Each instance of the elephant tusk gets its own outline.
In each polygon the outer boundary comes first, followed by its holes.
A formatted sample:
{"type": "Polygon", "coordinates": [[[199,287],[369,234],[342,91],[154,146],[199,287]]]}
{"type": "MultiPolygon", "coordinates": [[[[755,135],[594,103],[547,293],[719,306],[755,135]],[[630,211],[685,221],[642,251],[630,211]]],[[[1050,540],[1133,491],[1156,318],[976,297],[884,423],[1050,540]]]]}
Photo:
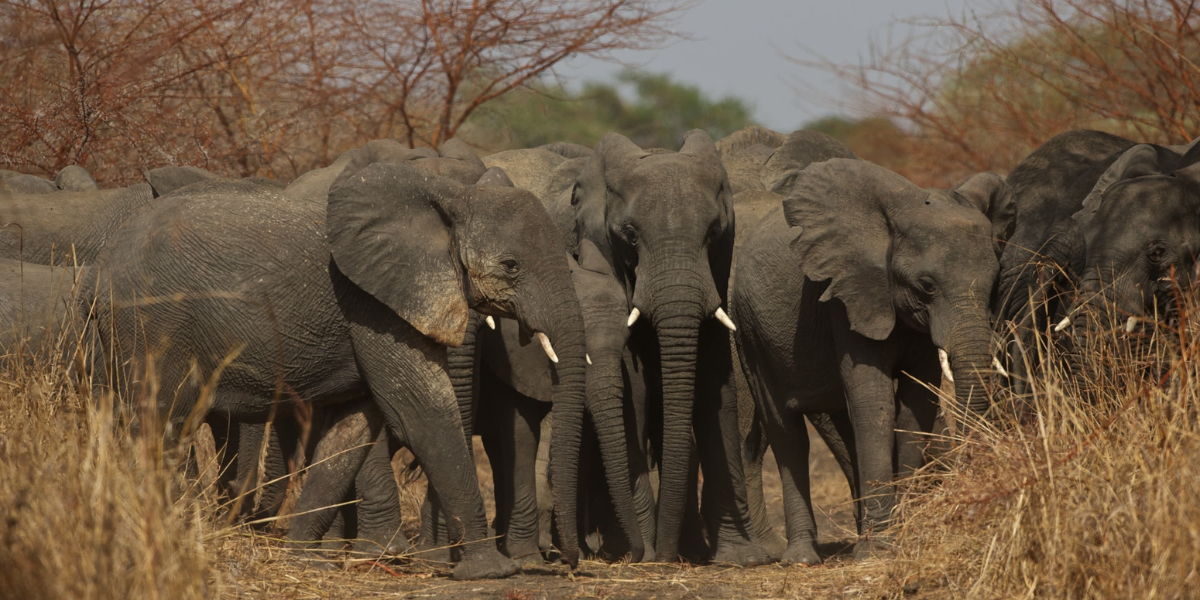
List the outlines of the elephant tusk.
{"type": "Polygon", "coordinates": [[[1063,318],[1054,328],[1053,332],[1057,333],[1062,331],[1069,327],[1071,323],[1071,319],[1069,316],[1063,318]]]}
{"type": "Polygon", "coordinates": [[[939,361],[944,378],[951,383],[954,383],[954,378],[951,371],[947,353],[943,350],[939,349],[938,354],[939,361]]]}
{"type": "Polygon", "coordinates": [[[627,327],[631,327],[639,318],[641,313],[637,307],[634,307],[631,311],[627,320],[627,327]]]}
{"type": "Polygon", "coordinates": [[[1130,316],[1127,321],[1125,327],[1126,333],[1134,333],[1139,323],[1138,317],[1134,316],[1130,316]]]}
{"type": "Polygon", "coordinates": [[[715,312],[715,317],[731,331],[737,332],[736,326],[722,308],[718,307],[715,312]]]}
{"type": "Polygon", "coordinates": [[[541,344],[543,349],[551,361],[557,364],[559,360],[554,350],[548,337],[543,332],[538,332],[537,336],[541,344]]]}
{"type": "Polygon", "coordinates": [[[494,318],[490,315],[487,315],[485,319],[486,323],[490,329],[495,330],[496,326],[494,318]]]}
{"type": "Polygon", "coordinates": [[[997,357],[993,357],[992,366],[996,370],[998,374],[1005,378],[1009,378],[1009,373],[1006,371],[997,357]]]}
{"type": "Polygon", "coordinates": [[[585,353],[585,358],[588,365],[592,365],[593,364],[591,358],[590,360],[590,355],[585,353]]]}

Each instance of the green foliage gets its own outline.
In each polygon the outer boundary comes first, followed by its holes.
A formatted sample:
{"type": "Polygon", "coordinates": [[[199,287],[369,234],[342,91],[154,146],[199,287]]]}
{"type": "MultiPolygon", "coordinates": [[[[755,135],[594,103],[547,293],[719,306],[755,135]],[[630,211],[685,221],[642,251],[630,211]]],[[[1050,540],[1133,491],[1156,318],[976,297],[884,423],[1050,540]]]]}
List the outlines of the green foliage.
{"type": "Polygon", "coordinates": [[[696,86],[674,82],[669,75],[626,70],[618,75],[615,83],[586,82],[577,93],[558,85],[539,84],[501,96],[472,116],[464,136],[479,146],[495,149],[534,147],[557,141],[566,141],[592,147],[605,132],[617,131],[644,148],[658,147],[676,149],[680,146],[684,134],[691,129],[704,129],[716,140],[753,123],[752,107],[742,99],[730,96],[712,100],[696,86]],[[621,87],[631,88],[632,98],[625,98],[621,87]]]}

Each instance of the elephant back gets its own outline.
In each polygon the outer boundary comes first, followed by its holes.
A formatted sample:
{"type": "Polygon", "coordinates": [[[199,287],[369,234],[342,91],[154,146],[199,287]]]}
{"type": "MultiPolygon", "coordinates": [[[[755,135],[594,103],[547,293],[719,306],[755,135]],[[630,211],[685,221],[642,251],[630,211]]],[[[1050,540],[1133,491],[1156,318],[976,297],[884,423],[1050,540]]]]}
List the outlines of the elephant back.
{"type": "Polygon", "coordinates": [[[152,189],[147,183],[123,188],[85,192],[59,192],[50,196],[23,194],[0,194],[0,219],[6,226],[0,229],[0,258],[44,264],[92,264],[105,245],[107,237],[140,208],[149,204],[152,199],[152,189]]]}

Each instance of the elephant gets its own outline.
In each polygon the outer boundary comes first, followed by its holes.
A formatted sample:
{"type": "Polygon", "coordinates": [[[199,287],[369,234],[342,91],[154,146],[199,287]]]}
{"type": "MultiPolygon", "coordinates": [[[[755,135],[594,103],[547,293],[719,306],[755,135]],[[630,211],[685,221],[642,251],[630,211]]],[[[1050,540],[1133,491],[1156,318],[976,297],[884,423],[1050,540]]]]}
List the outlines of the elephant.
{"type": "Polygon", "coordinates": [[[987,214],[1007,215],[1005,181],[994,174],[981,174],[951,192],[921,189],[900,176],[870,162],[833,157],[787,175],[794,181],[782,205],[753,226],[739,257],[731,298],[742,368],[756,401],[783,480],[788,537],[784,563],[815,564],[820,562],[808,492],[807,432],[801,415],[818,415],[814,423],[830,443],[854,489],[859,491],[863,538],[856,544],[855,557],[865,557],[885,549],[886,529],[895,501],[890,482],[897,471],[904,473],[923,464],[920,440],[893,431],[931,431],[938,407],[932,391],[942,380],[936,349],[946,350],[955,375],[957,400],[962,409],[981,415],[988,407],[991,330],[989,303],[998,270],[998,246],[987,214]]]}
{"type": "Polygon", "coordinates": [[[149,170],[143,173],[143,177],[153,190],[153,196],[157,198],[192,184],[203,181],[219,179],[217,175],[202,169],[190,166],[180,166],[170,165],[149,170]]]}
{"type": "MultiPolygon", "coordinates": [[[[523,346],[516,322],[498,318],[495,330],[485,328],[476,333],[480,356],[478,413],[482,418],[474,418],[475,433],[481,435],[492,466],[495,480],[497,515],[496,533],[503,536],[501,549],[514,558],[525,556],[540,562],[539,524],[536,464],[542,420],[550,406],[557,376],[552,363],[534,345],[523,346]]],[[[641,561],[645,550],[633,503],[623,406],[624,392],[621,361],[627,335],[624,294],[595,245],[585,241],[581,246],[579,263],[571,259],[572,279],[584,314],[587,367],[586,407],[599,439],[611,499],[629,545],[632,560],[641,561]]],[[[551,460],[557,460],[556,450],[552,448],[551,460]]]]}
{"type": "Polygon", "coordinates": [[[90,346],[91,338],[86,335],[86,313],[78,310],[76,305],[80,290],[76,283],[84,276],[85,268],[59,267],[23,263],[14,260],[0,259],[0,351],[6,354],[21,354],[37,359],[65,358],[64,364],[71,365],[76,352],[82,352],[83,365],[90,369],[93,365],[88,357],[95,355],[90,346]]]}
{"type": "Polygon", "coordinates": [[[773,154],[788,138],[783,134],[756,125],[744,128],[718,141],[716,145],[729,178],[731,190],[735,196],[745,191],[760,191],[766,189],[760,178],[760,173],[764,165],[773,154]]]}
{"type": "MultiPolygon", "coordinates": [[[[153,401],[175,430],[193,413],[213,413],[237,422],[264,419],[274,407],[306,402],[319,407],[369,395],[393,433],[407,441],[447,506],[454,539],[467,542],[455,578],[503,577],[515,573],[520,566],[486,544],[473,543],[487,536],[482,502],[446,368],[446,347],[461,344],[470,310],[517,320],[523,330],[557,352],[559,425],[554,442],[570,463],[582,428],[585,355],[582,318],[564,256],[551,251],[557,235],[540,203],[525,191],[467,186],[406,164],[365,163],[354,150],[331,179],[326,196],[291,193],[302,178],[284,190],[257,182],[215,180],[195,184],[158,199],[152,209],[139,212],[112,236],[98,267],[97,321],[104,344],[117,350],[110,362],[125,367],[120,383],[126,402],[140,401],[134,390],[171,390],[153,401]]],[[[556,506],[574,493],[577,481],[571,469],[556,470],[556,506]]],[[[312,461],[325,458],[319,448],[312,461]]]]}
{"type": "Polygon", "coordinates": [[[56,193],[59,189],[52,181],[37,176],[11,172],[8,176],[0,179],[0,194],[44,195],[56,193]]]}
{"type": "Polygon", "coordinates": [[[679,152],[644,150],[620,134],[606,133],[583,164],[568,202],[557,198],[549,209],[557,223],[574,225],[564,234],[573,253],[577,253],[580,241],[590,240],[601,252],[623,289],[630,312],[627,321],[634,353],[643,363],[650,397],[661,397],[662,433],[658,511],[655,538],[644,543],[655,546],[657,561],[678,560],[693,448],[697,446],[704,475],[703,510],[714,560],[745,565],[765,563],[769,557],[753,537],[748,521],[728,327],[733,326],[724,310],[736,224],[729,183],[714,143],[704,131],[689,131],[679,152]]]}
{"type": "Polygon", "coordinates": [[[55,178],[54,183],[59,190],[81,192],[96,191],[101,189],[90,173],[85,169],[77,165],[71,165],[59,171],[55,178]]]}
{"type": "Polygon", "coordinates": [[[411,162],[413,166],[465,185],[471,185],[478,181],[487,168],[483,163],[465,143],[457,139],[449,139],[436,150],[429,148],[411,149],[394,140],[373,140],[359,148],[345,152],[328,167],[307,172],[286,186],[284,193],[289,198],[309,199],[326,197],[332,184],[345,172],[356,172],[367,164],[380,163],[402,164],[411,162]]]}
{"type": "Polygon", "coordinates": [[[39,264],[69,264],[92,265],[112,234],[133,214],[140,208],[150,204],[153,197],[151,187],[145,183],[124,188],[79,192],[65,191],[57,192],[50,196],[20,193],[0,193],[0,221],[5,224],[0,230],[0,258],[39,264]]]}
{"type": "MultiPolygon", "coordinates": [[[[1019,396],[1027,390],[1028,366],[1036,367],[1036,344],[1046,342],[1040,332],[1058,333],[1072,324],[1069,318],[1076,286],[1082,279],[1096,279],[1101,273],[1087,265],[1109,259],[1101,247],[1108,242],[1129,246],[1117,252],[1132,256],[1136,236],[1127,229],[1120,240],[1112,234],[1121,230],[1104,220],[1109,211],[1097,211],[1100,196],[1116,180],[1122,196],[1138,195],[1140,189],[1153,190],[1164,187],[1161,178],[1195,162],[1196,144],[1173,146],[1140,145],[1130,140],[1098,131],[1079,130],[1056,135],[1025,158],[1007,177],[1019,217],[1000,257],[1001,274],[998,286],[1001,301],[999,318],[1006,322],[1004,356],[1012,390],[1019,396]],[[1121,159],[1131,151],[1130,159],[1122,163],[1121,159]],[[1095,198],[1086,209],[1085,200],[1095,198]]],[[[1137,216],[1135,207],[1122,203],[1123,219],[1142,219],[1137,241],[1149,248],[1166,226],[1150,227],[1149,223],[1155,217],[1149,210],[1137,216]]],[[[1186,194],[1173,196],[1175,202],[1185,200],[1186,194]]]]}
{"type": "Polygon", "coordinates": [[[1079,277],[1079,292],[1066,312],[1072,331],[1080,326],[1112,328],[1111,316],[1120,316],[1126,331],[1132,334],[1158,318],[1172,319],[1177,315],[1177,292],[1190,290],[1197,273],[1197,256],[1200,251],[1200,148],[1194,147],[1181,157],[1169,148],[1140,144],[1124,151],[1101,175],[1073,218],[1086,251],[1079,277]],[[1077,314],[1088,316],[1091,320],[1079,319],[1077,314]]]}

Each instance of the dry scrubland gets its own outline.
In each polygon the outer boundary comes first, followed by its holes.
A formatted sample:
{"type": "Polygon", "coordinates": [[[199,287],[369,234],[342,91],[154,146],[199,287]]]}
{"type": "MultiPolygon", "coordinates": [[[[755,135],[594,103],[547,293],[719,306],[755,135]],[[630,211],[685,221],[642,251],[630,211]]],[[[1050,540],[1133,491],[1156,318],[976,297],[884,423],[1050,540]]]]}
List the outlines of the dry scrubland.
{"type": "MultiPolygon", "coordinates": [[[[1004,417],[983,427],[964,445],[901,486],[905,497],[898,515],[895,557],[857,564],[836,553],[820,568],[605,564],[586,561],[572,577],[564,567],[549,566],[503,581],[452,582],[445,568],[418,560],[386,565],[354,560],[327,569],[293,559],[278,540],[226,522],[223,508],[205,485],[214,475],[184,475],[184,452],[164,450],[157,436],[137,436],[114,418],[112,398],[91,398],[75,386],[63,364],[6,362],[0,380],[0,598],[297,598],[394,597],[401,592],[420,598],[790,598],[794,597],[941,598],[1051,597],[1056,598],[1187,598],[1200,589],[1200,452],[1198,344],[1183,310],[1183,328],[1143,339],[1135,352],[1113,335],[1091,339],[1082,388],[1052,373],[1039,379],[1024,418],[1004,417]]],[[[823,448],[814,455],[815,493],[825,552],[845,551],[853,523],[844,484],[823,448]]],[[[403,499],[407,519],[414,519],[420,490],[411,485],[403,499]]],[[[777,481],[768,491],[777,524],[779,517],[777,481]]]]}

